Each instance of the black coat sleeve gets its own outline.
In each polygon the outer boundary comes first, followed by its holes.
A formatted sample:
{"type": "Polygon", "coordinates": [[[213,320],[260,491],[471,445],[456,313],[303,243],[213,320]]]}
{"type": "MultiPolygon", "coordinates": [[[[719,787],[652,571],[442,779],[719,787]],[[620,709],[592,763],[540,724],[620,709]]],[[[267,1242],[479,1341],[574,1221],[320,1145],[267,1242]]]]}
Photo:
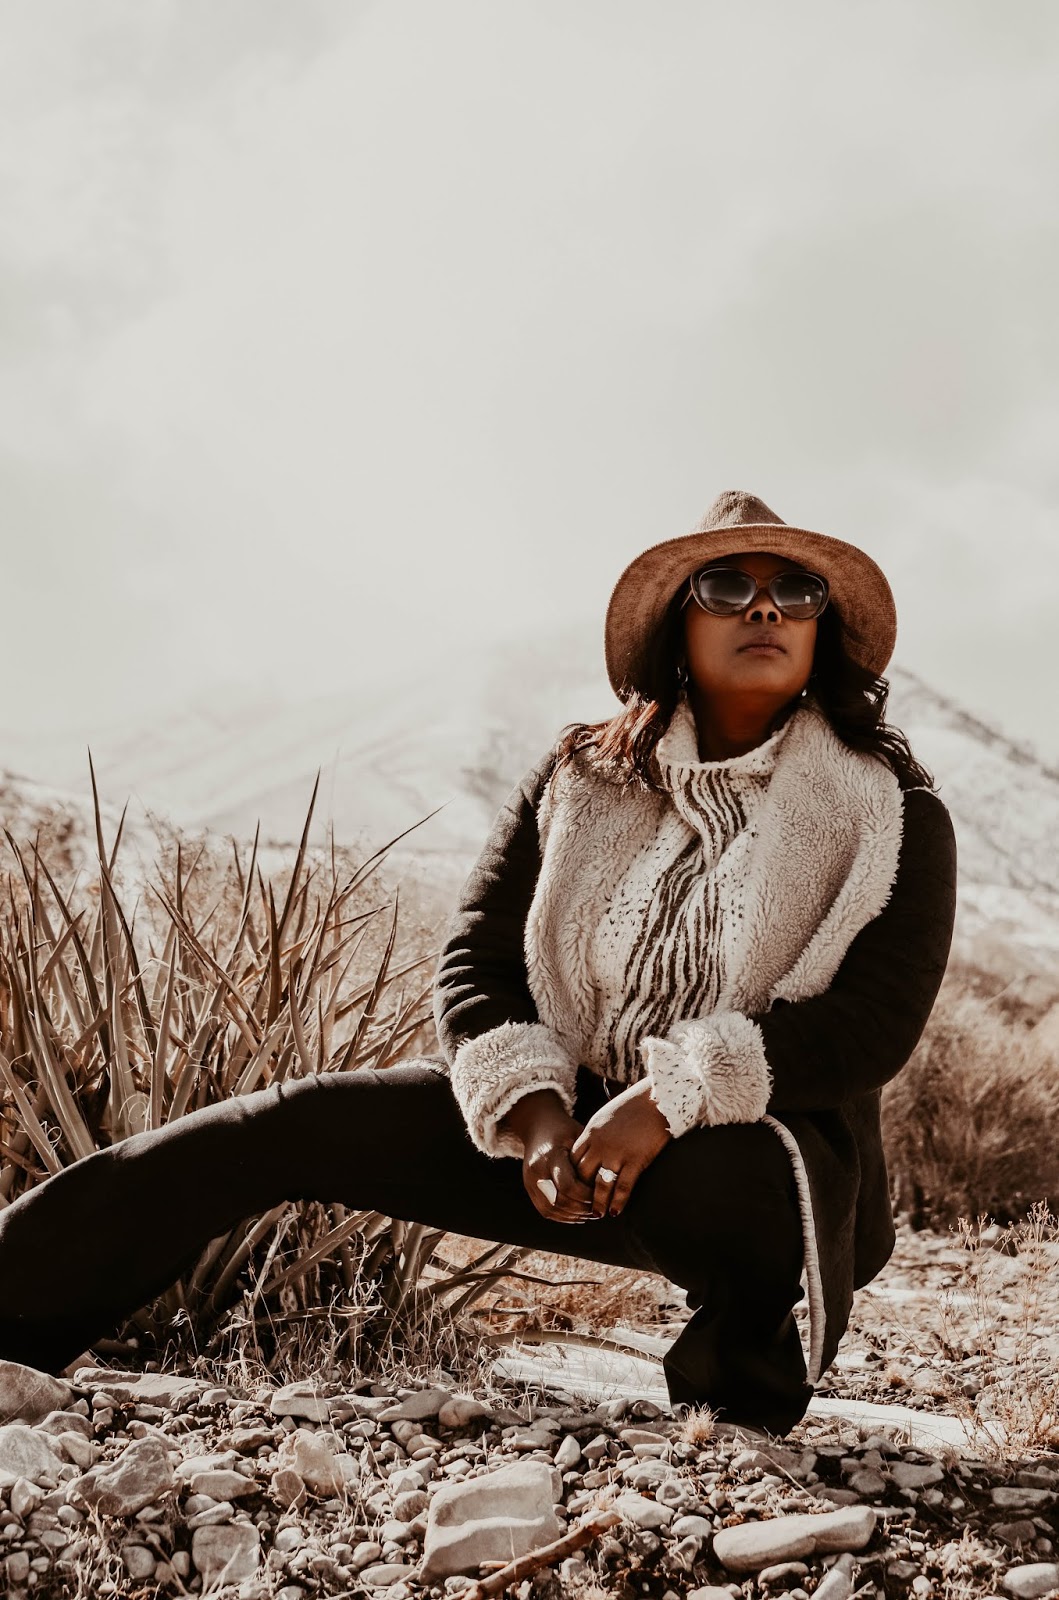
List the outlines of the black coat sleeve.
{"type": "Polygon", "coordinates": [[[555,745],[518,783],[500,809],[481,854],[464,885],[446,931],[434,981],[434,1016],[440,1047],[451,1066],[460,1045],[505,1023],[536,1023],[539,1016],[528,985],[524,947],[524,928],[539,874],[541,854],[536,812],[556,759],[555,745]]]}
{"type": "Polygon", "coordinates": [[[769,1011],[750,1016],[761,1032],[772,1084],[767,1113],[806,1112],[835,1108],[848,1098],[882,1087],[907,1062],[925,1028],[947,967],[956,909],[957,852],[953,824],[943,801],[929,789],[909,789],[904,794],[904,822],[896,876],[887,904],[853,939],[826,993],[799,1002],[776,1000],[769,1011]]]}

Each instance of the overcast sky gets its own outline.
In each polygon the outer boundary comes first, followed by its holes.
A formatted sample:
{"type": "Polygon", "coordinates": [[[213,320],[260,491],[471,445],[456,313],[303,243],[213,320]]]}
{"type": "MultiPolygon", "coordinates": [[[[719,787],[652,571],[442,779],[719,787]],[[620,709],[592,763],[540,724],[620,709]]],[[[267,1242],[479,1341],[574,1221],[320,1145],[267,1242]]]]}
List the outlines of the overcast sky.
{"type": "Polygon", "coordinates": [[[688,531],[721,488],[750,488],[786,520],[862,544],[883,565],[898,598],[897,662],[1057,759],[1058,268],[1059,10],[1053,0],[713,3],[709,0],[295,0],[0,0],[0,505],[4,558],[2,736],[60,730],[82,749],[103,726],[255,683],[291,699],[420,671],[433,684],[448,656],[580,618],[601,640],[604,604],[622,567],[644,546],[688,531]]]}

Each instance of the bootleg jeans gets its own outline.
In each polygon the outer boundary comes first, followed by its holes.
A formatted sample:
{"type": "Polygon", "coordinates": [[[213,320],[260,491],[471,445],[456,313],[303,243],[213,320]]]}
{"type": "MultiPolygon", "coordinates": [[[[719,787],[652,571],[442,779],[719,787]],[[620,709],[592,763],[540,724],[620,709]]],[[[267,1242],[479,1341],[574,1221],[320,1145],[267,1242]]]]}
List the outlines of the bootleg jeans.
{"type": "MultiPolygon", "coordinates": [[[[638,1180],[622,1214],[571,1225],[542,1218],[524,1189],[521,1161],[482,1155],[470,1141],[443,1063],[427,1056],[379,1071],[366,1068],[287,1081],[204,1108],[85,1157],[34,1187],[0,1213],[0,1355],[56,1374],[175,1281],[212,1237],[287,1200],[335,1202],[458,1233],[660,1274],[685,1290],[693,1315],[664,1357],[664,1370],[672,1403],[708,1404],[724,1419],[783,1435],[803,1416],[812,1394],[792,1308],[802,1296],[803,1242],[796,1190],[788,1155],[773,1130],[758,1123],[696,1128],[670,1142],[638,1180]]],[[[574,1116],[583,1123],[606,1098],[602,1079],[581,1068],[574,1116]]]]}

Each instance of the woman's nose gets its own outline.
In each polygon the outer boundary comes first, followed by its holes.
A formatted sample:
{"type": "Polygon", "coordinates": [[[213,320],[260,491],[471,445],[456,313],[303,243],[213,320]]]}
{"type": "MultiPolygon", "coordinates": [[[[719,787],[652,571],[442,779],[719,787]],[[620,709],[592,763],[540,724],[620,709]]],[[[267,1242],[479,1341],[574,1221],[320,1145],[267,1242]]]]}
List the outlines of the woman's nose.
{"type": "Polygon", "coordinates": [[[778,621],[780,613],[768,590],[767,581],[759,584],[758,590],[746,608],[747,620],[754,620],[762,617],[778,621]],[[764,605],[759,604],[763,596],[764,605]]]}

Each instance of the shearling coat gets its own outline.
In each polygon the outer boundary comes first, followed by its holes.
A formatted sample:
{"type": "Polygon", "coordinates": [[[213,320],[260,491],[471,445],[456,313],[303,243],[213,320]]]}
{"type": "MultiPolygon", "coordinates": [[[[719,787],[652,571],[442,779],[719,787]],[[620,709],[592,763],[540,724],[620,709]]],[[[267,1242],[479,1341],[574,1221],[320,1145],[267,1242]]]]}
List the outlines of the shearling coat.
{"type": "Polygon", "coordinates": [[[683,697],[658,748],[664,791],[649,790],[585,751],[556,771],[557,741],[510,795],[462,892],[437,969],[434,1000],[438,1036],[471,1137],[489,1155],[520,1155],[520,1147],[500,1126],[511,1105],[530,1089],[553,1088],[570,1110],[579,1064],[621,1084],[645,1074],[675,1136],[694,1124],[763,1120],[773,1127],[790,1154],[801,1203],[810,1316],[809,1381],[814,1384],[834,1359],[857,1288],[871,1280],[890,1257],[895,1237],[880,1123],[881,1089],[908,1060],[930,1015],[947,963],[956,908],[956,846],[949,812],[933,790],[902,789],[889,767],[866,753],[848,751],[810,697],[765,745],[730,763],[700,763],[691,711],[683,697]],[[628,944],[653,925],[648,912],[660,877],[690,861],[729,904],[728,932],[709,958],[719,969],[704,1007],[694,937],[676,965],[647,964],[652,981],[631,997],[628,944]],[[710,859],[712,768],[765,790],[734,841],[710,859]]]}

